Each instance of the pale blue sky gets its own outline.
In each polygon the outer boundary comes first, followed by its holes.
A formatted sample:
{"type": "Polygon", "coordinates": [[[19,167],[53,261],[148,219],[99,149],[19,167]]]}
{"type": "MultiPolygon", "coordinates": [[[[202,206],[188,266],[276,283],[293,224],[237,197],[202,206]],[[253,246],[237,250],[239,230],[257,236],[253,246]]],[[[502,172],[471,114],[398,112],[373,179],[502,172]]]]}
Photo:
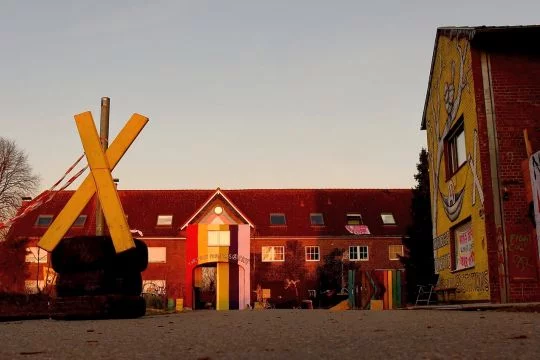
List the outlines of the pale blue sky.
{"type": "Polygon", "coordinates": [[[122,189],[218,188],[359,188],[412,187],[420,149],[426,144],[425,133],[419,130],[436,30],[437,26],[534,24],[539,21],[540,1],[293,1],[55,1],[0,1],[0,135],[14,140],[27,152],[30,163],[42,179],[42,189],[50,186],[83,151],[72,116],[90,109],[98,122],[101,96],[111,97],[111,141],[134,111],[150,117],[149,123],[114,172],[122,189]]]}

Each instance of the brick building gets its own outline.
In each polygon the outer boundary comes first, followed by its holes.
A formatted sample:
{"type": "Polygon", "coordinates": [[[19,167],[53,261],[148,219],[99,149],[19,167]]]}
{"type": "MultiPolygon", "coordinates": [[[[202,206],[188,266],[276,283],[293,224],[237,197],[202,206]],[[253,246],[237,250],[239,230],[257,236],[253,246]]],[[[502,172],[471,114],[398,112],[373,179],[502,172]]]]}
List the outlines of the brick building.
{"type": "Polygon", "coordinates": [[[513,27],[444,27],[437,30],[421,129],[427,130],[431,185],[435,265],[440,287],[457,287],[457,300],[469,301],[513,302],[540,301],[539,252],[534,220],[531,215],[532,201],[530,169],[528,165],[531,154],[540,150],[540,49],[536,44],[540,36],[540,26],[517,26],[513,27]]]}
{"type": "MultiPolygon", "coordinates": [[[[208,301],[218,309],[241,309],[256,300],[258,287],[273,299],[315,298],[331,285],[322,285],[318,270],[325,262],[325,257],[338,249],[345,251],[339,258],[348,269],[354,263],[359,294],[358,306],[366,306],[371,298],[384,299],[387,307],[401,306],[403,282],[403,267],[397,255],[404,252],[402,240],[410,221],[411,190],[400,189],[270,190],[218,190],[120,190],[119,195],[131,229],[141,231],[137,237],[145,241],[149,248],[149,266],[143,274],[145,292],[157,292],[171,298],[182,298],[186,307],[200,308],[208,301]]],[[[73,193],[66,191],[57,194],[52,200],[17,222],[10,231],[11,239],[28,239],[27,271],[19,285],[31,289],[44,286],[51,273],[47,253],[36,247],[37,241],[73,193]]],[[[91,235],[95,232],[95,199],[88,204],[66,236],[91,235]]]]}

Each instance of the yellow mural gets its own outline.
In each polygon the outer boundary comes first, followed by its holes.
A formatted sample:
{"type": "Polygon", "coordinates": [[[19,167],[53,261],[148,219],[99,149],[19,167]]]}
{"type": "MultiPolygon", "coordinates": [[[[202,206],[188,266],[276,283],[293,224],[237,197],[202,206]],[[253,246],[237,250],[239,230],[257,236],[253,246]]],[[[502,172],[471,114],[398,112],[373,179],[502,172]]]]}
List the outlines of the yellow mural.
{"type": "Polygon", "coordinates": [[[468,40],[439,36],[430,82],[426,112],[426,123],[428,142],[431,195],[431,205],[433,221],[433,243],[436,271],[439,275],[439,287],[456,287],[456,300],[489,300],[489,292],[488,267],[484,215],[484,197],[482,186],[474,89],[471,64],[471,54],[468,40]]]}

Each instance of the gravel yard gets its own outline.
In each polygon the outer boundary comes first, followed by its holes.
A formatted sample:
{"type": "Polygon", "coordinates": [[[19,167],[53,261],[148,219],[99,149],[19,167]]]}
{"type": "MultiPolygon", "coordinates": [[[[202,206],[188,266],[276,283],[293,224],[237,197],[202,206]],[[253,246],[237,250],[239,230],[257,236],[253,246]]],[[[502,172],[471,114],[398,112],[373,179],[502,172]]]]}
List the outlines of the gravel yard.
{"type": "Polygon", "coordinates": [[[338,359],[349,358],[392,359],[456,359],[463,358],[486,359],[537,359],[540,351],[540,314],[488,311],[439,311],[429,310],[372,312],[368,311],[350,311],[334,312],[319,310],[266,310],[262,311],[200,311],[166,315],[157,315],[128,320],[74,321],[37,320],[17,321],[0,323],[0,359],[7,359],[163,359],[338,359]]]}

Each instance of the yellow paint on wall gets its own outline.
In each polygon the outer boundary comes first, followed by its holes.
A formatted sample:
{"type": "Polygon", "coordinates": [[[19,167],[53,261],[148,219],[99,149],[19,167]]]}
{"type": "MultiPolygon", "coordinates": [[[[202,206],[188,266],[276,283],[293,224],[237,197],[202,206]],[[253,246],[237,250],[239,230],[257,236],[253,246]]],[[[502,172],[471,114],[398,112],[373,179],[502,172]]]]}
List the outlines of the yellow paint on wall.
{"type": "Polygon", "coordinates": [[[469,43],[465,38],[460,39],[440,36],[438,40],[426,111],[426,122],[429,158],[432,215],[434,216],[434,239],[449,232],[449,243],[433,250],[436,260],[436,265],[446,264],[444,258],[450,256],[450,268],[439,269],[439,285],[457,287],[457,300],[486,300],[490,298],[482,186],[480,154],[478,146],[476,109],[469,43]],[[454,241],[453,229],[466,221],[471,221],[473,238],[474,266],[465,270],[453,271],[455,259],[451,246],[454,241]],[[459,120],[463,118],[466,153],[466,162],[453,174],[448,174],[444,151],[445,140],[459,120]],[[447,204],[455,206],[445,206],[445,199],[447,204]]]}
{"type": "Polygon", "coordinates": [[[217,289],[216,310],[229,310],[229,263],[217,263],[217,289]]]}

